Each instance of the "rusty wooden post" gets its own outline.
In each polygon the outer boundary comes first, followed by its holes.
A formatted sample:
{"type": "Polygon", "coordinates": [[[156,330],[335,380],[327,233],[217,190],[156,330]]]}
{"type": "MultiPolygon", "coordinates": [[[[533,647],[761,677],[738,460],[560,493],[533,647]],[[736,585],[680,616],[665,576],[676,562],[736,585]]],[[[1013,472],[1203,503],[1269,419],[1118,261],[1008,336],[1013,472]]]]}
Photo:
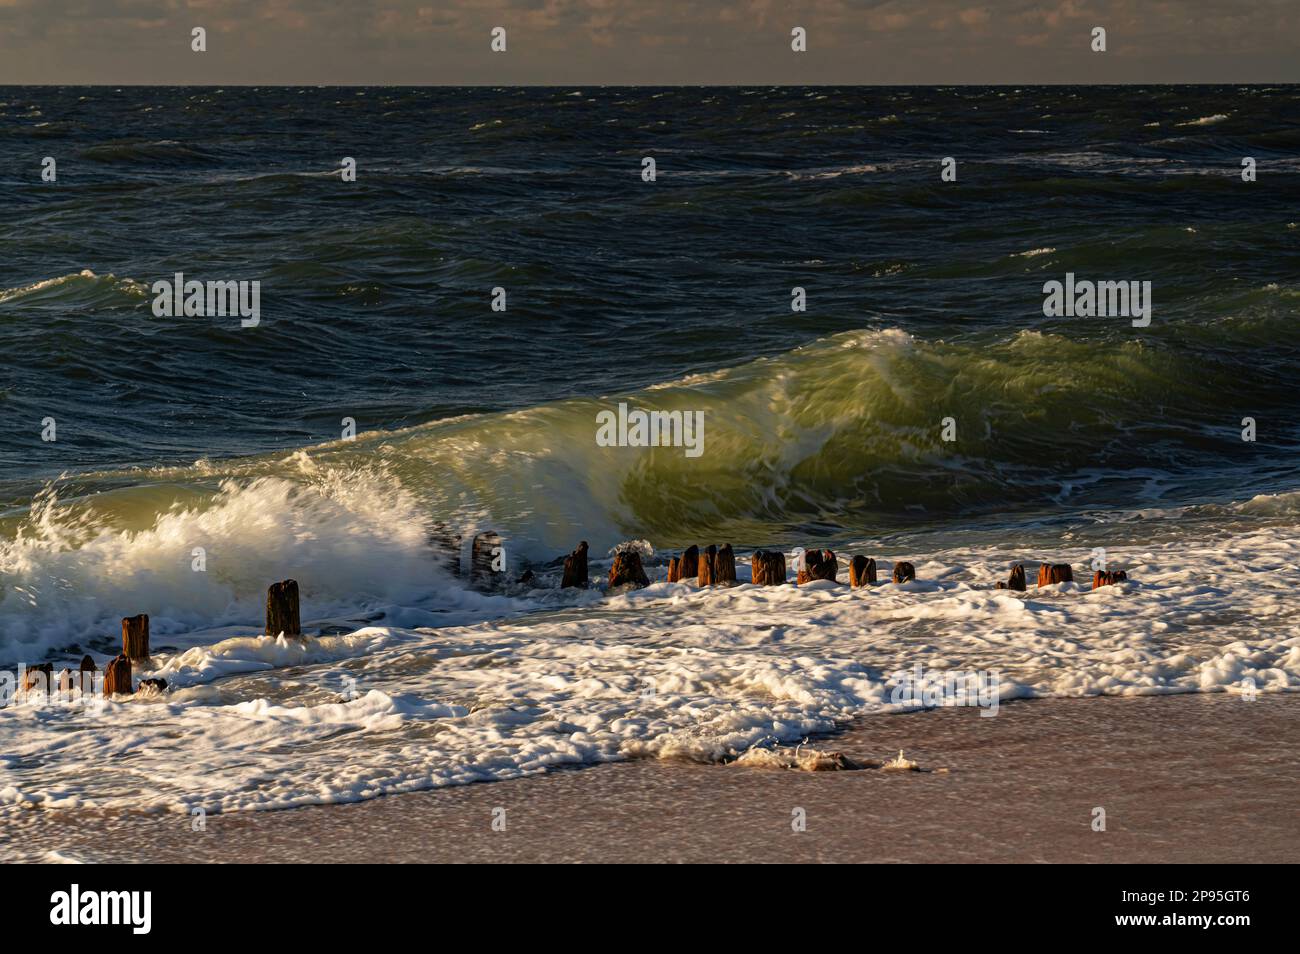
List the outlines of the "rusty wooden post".
{"type": "Polygon", "coordinates": [[[853,557],[850,563],[849,570],[851,587],[857,588],[877,583],[877,567],[874,559],[859,555],[853,557]]]}
{"type": "Polygon", "coordinates": [[[684,582],[689,579],[698,578],[699,572],[699,549],[697,545],[693,545],[683,552],[679,566],[680,580],[684,582]]]}
{"type": "Polygon", "coordinates": [[[298,584],[294,579],[271,584],[268,590],[266,609],[266,634],[275,637],[283,634],[289,637],[301,637],[299,594],[298,584]]]}
{"type": "Polygon", "coordinates": [[[715,562],[718,550],[717,546],[710,544],[703,553],[698,566],[698,583],[701,587],[714,585],[715,562]]]}
{"type": "Polygon", "coordinates": [[[766,551],[758,550],[751,556],[751,574],[752,582],[756,585],[781,585],[786,583],[786,567],[784,553],[777,551],[766,551]]]}
{"type": "Polygon", "coordinates": [[[915,580],[915,569],[913,563],[906,561],[899,561],[894,564],[892,576],[892,580],[895,584],[899,584],[915,580]]]}
{"type": "Polygon", "coordinates": [[[132,678],[132,663],[125,655],[119,655],[105,665],[104,695],[107,697],[121,694],[125,695],[133,693],[132,678]]]}
{"type": "Polygon", "coordinates": [[[1041,587],[1047,585],[1052,585],[1064,582],[1073,582],[1072,567],[1068,564],[1050,564],[1044,563],[1040,565],[1037,585],[1041,587]]]}
{"type": "Polygon", "coordinates": [[[728,543],[719,548],[713,562],[713,573],[712,577],[714,585],[733,586],[737,583],[734,552],[731,544],[728,543]]]}
{"type": "Polygon", "coordinates": [[[669,564],[667,582],[678,582],[680,579],[680,557],[672,557],[669,564]]]}
{"type": "Polygon", "coordinates": [[[804,552],[803,567],[798,570],[796,581],[796,585],[801,585],[818,580],[826,580],[835,581],[838,573],[838,561],[832,550],[808,550],[804,552]]]}
{"type": "Polygon", "coordinates": [[[649,580],[644,571],[639,552],[630,549],[617,552],[610,570],[608,581],[608,585],[611,590],[617,587],[629,586],[633,588],[641,588],[649,585],[649,580]]]}
{"type": "Polygon", "coordinates": [[[55,690],[55,683],[53,663],[44,663],[24,668],[21,688],[25,693],[37,689],[48,694],[55,690]]]}
{"type": "Polygon", "coordinates": [[[146,613],[122,619],[122,654],[134,661],[150,661],[149,634],[149,617],[146,613]]]}
{"type": "Polygon", "coordinates": [[[1093,579],[1093,589],[1108,585],[1113,585],[1119,582],[1127,580],[1127,576],[1126,571],[1095,571],[1093,579]]]}
{"type": "Polygon", "coordinates": [[[589,585],[588,566],[588,543],[584,540],[565,559],[561,588],[568,588],[572,587],[585,588],[589,585]]]}

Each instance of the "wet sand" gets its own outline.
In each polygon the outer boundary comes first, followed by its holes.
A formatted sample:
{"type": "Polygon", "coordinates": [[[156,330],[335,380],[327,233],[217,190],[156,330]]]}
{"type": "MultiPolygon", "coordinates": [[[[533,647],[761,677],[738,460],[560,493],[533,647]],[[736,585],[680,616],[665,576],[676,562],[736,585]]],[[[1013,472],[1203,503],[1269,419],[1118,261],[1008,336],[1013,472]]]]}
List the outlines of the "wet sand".
{"type": "Polygon", "coordinates": [[[945,709],[865,719],[815,747],[878,762],[903,750],[926,771],[892,773],[875,769],[823,772],[642,760],[552,773],[543,776],[400,795],[360,803],[208,817],[205,831],[193,832],[188,816],[86,811],[25,813],[5,830],[0,859],[145,862],[1300,862],[1300,818],[1296,795],[1300,774],[1300,696],[1267,694],[1253,701],[1215,694],[1017,702],[984,719],[974,709],[945,709]],[[1106,809],[1106,831],[1092,830],[1094,807],[1106,809]],[[806,831],[792,831],[793,810],[804,809],[806,831]],[[505,831],[492,829],[495,810],[504,809],[505,831]]]}

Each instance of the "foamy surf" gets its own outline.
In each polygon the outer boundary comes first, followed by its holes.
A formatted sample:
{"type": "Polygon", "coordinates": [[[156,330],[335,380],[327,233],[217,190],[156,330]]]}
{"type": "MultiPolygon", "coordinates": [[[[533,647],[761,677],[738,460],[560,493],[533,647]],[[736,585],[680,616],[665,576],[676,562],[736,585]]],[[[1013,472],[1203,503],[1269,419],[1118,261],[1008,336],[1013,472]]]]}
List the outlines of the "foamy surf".
{"type": "Polygon", "coordinates": [[[1278,692],[1300,688],[1300,632],[1288,609],[1293,589],[1279,568],[1300,564],[1300,536],[1275,531],[1241,534],[1220,547],[1194,547],[1181,542],[1110,554],[1131,568],[1129,584],[1091,591],[1070,583],[1017,594],[988,588],[1013,556],[999,549],[945,551],[917,561],[917,583],[851,589],[846,586],[753,587],[740,566],[741,585],[712,591],[658,579],[645,589],[603,599],[599,591],[571,604],[443,629],[378,625],[303,642],[227,633],[176,653],[159,652],[147,674],[165,674],[174,688],[158,697],[110,701],[99,712],[23,702],[0,711],[0,801],[9,807],[239,811],[347,801],[634,758],[801,765],[808,756],[781,753],[862,716],[911,710],[896,695],[900,675],[914,669],[998,672],[997,699],[1210,692],[1278,692]]]}

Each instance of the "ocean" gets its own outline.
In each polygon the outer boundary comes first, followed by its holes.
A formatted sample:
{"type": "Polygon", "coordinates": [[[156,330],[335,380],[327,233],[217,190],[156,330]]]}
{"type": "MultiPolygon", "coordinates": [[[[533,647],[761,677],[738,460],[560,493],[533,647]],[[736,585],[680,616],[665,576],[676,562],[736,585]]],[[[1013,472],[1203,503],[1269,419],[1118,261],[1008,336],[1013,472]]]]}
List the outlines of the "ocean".
{"type": "Polygon", "coordinates": [[[112,657],[123,615],[150,614],[157,674],[169,690],[95,708],[17,703],[0,710],[0,812],[11,806],[240,810],[339,801],[644,756],[729,761],[751,749],[779,750],[868,714],[892,711],[897,671],[996,673],[1001,699],[1300,687],[1300,632],[1290,608],[1300,553],[1300,87],[1055,87],[919,88],[0,88],[0,665],[112,657]],[[666,582],[666,559],[691,544],[733,543],[745,582],[752,550],[824,547],[849,555],[916,563],[915,583],[712,589],[666,582]],[[261,282],[260,320],[155,314],[154,282],[186,279],[261,282]],[[1150,282],[1150,321],[1044,313],[1044,284],[1070,281],[1150,282]],[[619,406],[700,416],[702,448],[601,446],[597,416],[619,406]],[[555,559],[589,540],[598,578],[617,545],[638,546],[653,585],[630,593],[561,589],[555,559]],[[447,538],[499,533],[506,563],[497,586],[475,588],[447,562],[447,538]],[[306,643],[261,635],[266,585],[290,577],[301,585],[306,643]],[[1072,563],[1077,582],[1036,590],[1031,580],[1039,562],[1072,563]],[[1017,561],[1030,571],[1028,594],[991,589],[1017,561]],[[1093,592],[1088,579],[1097,558],[1131,579],[1093,592]]]}

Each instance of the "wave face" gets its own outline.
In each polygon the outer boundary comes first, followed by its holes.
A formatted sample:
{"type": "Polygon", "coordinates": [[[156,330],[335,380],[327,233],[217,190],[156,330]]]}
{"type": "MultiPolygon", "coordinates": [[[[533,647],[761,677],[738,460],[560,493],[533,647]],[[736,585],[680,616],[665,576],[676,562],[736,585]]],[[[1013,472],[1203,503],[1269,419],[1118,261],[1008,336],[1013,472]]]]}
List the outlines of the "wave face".
{"type": "Polygon", "coordinates": [[[990,529],[1058,540],[1106,514],[1115,533],[1134,524],[1120,513],[1177,512],[1186,526],[1247,519],[1232,503],[1296,489],[1300,286],[1294,269],[1300,140],[1294,88],[1044,89],[504,90],[4,90],[0,135],[10,146],[76,157],[45,190],[17,177],[0,180],[11,230],[0,236],[0,409],[15,426],[0,429],[0,641],[25,650],[109,637],[123,602],[151,607],[164,633],[215,621],[256,623],[265,579],[297,574],[319,615],[459,604],[430,540],[491,527],[519,561],[547,561],[587,537],[599,552],[626,538],[668,549],[715,537],[746,546],[974,534],[990,529]],[[152,283],[180,271],[192,278],[261,280],[263,324],[152,315],[152,283]],[[1153,322],[1044,317],[1042,285],[1064,276],[1153,282],[1153,322]],[[703,415],[704,453],[598,446],[597,415],[618,406],[703,415]],[[660,181],[640,182],[641,146],[611,150],[609,142],[652,143],[660,181]],[[963,141],[957,183],[940,183],[935,161],[963,141]],[[356,183],[342,183],[336,165],[368,142],[356,183]],[[1255,156],[1263,179],[1245,194],[1239,156],[1255,156]],[[210,555],[207,575],[189,570],[195,546],[210,555]],[[488,307],[493,286],[509,291],[504,313],[488,307]],[[790,310],[793,287],[806,288],[808,311],[790,310]],[[1260,439],[1242,442],[1243,418],[1255,419],[1260,439]],[[357,439],[338,441],[345,419],[356,421],[357,439]],[[57,441],[39,440],[47,419],[57,422],[57,441]]]}
{"type": "MultiPolygon", "coordinates": [[[[337,437],[347,416],[363,431],[399,429],[453,416],[534,408],[568,398],[629,392],[782,354],[844,332],[900,330],[924,345],[1000,346],[1031,330],[1072,343],[1107,343],[1121,361],[1130,342],[1173,348],[1199,337],[1206,357],[1234,385],[1292,359],[1300,140],[1294,87],[1120,88],[1007,89],[496,89],[2,89],[0,139],[12,154],[63,155],[58,182],[35,187],[26,167],[0,171],[5,230],[0,236],[0,353],[5,354],[0,409],[14,422],[61,421],[61,439],[33,450],[30,428],[0,428],[0,499],[20,506],[56,474],[290,452],[337,437]],[[1154,326],[1141,336],[1123,322],[1043,317],[1041,284],[1070,270],[1085,277],[1153,281],[1154,326]],[[263,322],[257,330],[208,319],[154,317],[148,288],[179,271],[194,279],[261,280],[263,322]],[[1229,361],[1219,354],[1218,325],[1255,323],[1259,338],[1229,361]],[[941,183],[937,164],[962,142],[957,183],[941,183]],[[653,151],[660,169],[653,187],[639,179],[641,156],[653,151]],[[1239,181],[1240,157],[1258,160],[1258,189],[1239,181]],[[358,181],[341,182],[338,161],[358,158],[358,181]],[[808,311],[790,311],[792,287],[808,289],[808,311]],[[509,290],[507,311],[489,308],[491,288],[509,290]]],[[[1296,418],[1294,397],[1253,409],[1275,423],[1296,418]]]]}

